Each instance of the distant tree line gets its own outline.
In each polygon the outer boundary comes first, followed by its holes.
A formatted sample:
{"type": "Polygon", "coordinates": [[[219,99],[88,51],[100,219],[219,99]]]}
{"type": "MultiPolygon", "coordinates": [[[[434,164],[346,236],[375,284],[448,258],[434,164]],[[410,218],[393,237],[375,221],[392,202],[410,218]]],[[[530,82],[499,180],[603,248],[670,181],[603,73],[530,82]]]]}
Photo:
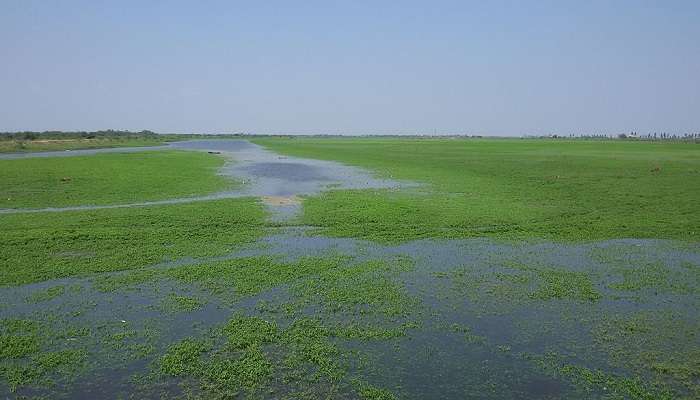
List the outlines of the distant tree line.
{"type": "Polygon", "coordinates": [[[0,140],[42,140],[81,139],[92,139],[101,138],[105,139],[130,138],[145,138],[160,139],[161,135],[148,130],[144,130],[136,132],[117,130],[101,130],[99,131],[42,131],[0,132],[0,140]]]}
{"type": "Polygon", "coordinates": [[[561,135],[563,134],[537,135],[525,135],[526,138],[548,138],[559,139],[563,138],[574,139],[607,139],[612,140],[612,139],[655,140],[698,141],[700,141],[700,133],[678,133],[656,132],[644,134],[639,134],[634,131],[627,133],[612,134],[606,133],[588,133],[561,135]]]}

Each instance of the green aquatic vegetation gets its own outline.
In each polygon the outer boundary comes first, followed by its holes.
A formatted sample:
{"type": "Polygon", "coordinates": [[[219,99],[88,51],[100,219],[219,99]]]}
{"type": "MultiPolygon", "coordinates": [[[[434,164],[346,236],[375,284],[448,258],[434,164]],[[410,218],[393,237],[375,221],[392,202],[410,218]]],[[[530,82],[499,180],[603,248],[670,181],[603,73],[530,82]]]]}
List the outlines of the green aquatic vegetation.
{"type": "Polygon", "coordinates": [[[674,269],[659,262],[647,263],[639,265],[619,267],[615,268],[621,276],[622,280],[618,282],[614,282],[609,285],[610,288],[622,291],[630,291],[635,292],[643,290],[652,290],[658,293],[687,294],[698,293],[698,287],[700,287],[700,275],[695,271],[687,269],[674,269]]]}
{"type": "Polygon", "coordinates": [[[396,400],[397,396],[390,391],[385,389],[380,388],[365,382],[357,380],[353,381],[353,385],[357,391],[361,399],[366,400],[396,400]]]}
{"type": "MultiPolygon", "coordinates": [[[[201,390],[212,396],[237,396],[242,389],[249,394],[264,389],[271,380],[281,377],[290,391],[305,391],[311,385],[327,382],[331,385],[338,385],[347,377],[348,369],[344,360],[345,354],[331,339],[343,336],[338,329],[328,328],[317,319],[305,318],[294,319],[285,329],[278,328],[276,323],[257,317],[239,315],[233,317],[221,327],[214,330],[212,340],[207,341],[188,338],[170,347],[157,363],[160,372],[166,375],[195,378],[201,390]],[[272,357],[279,358],[279,372],[273,363],[272,357]],[[225,340],[219,344],[219,337],[225,340]]],[[[389,392],[368,386],[355,389],[366,398],[388,398],[389,392]],[[381,397],[366,397],[372,395],[381,397]]],[[[390,337],[383,334],[371,337],[375,339],[385,339],[390,337]]]]}
{"type": "Polygon", "coordinates": [[[494,270],[488,271],[482,271],[469,266],[463,266],[447,272],[433,275],[437,278],[446,282],[446,295],[459,298],[468,298],[471,304],[479,304],[481,312],[494,312],[506,308],[510,308],[520,304],[529,299],[527,295],[530,285],[530,279],[512,279],[513,272],[503,273],[494,270]]]}
{"type": "Polygon", "coordinates": [[[413,311],[417,301],[407,294],[403,285],[397,283],[392,276],[399,272],[408,270],[412,265],[405,260],[398,259],[390,261],[372,261],[324,270],[312,279],[301,280],[292,285],[292,293],[300,298],[305,302],[319,302],[328,312],[342,312],[356,314],[379,313],[391,316],[404,316],[413,311]]]}
{"type": "Polygon", "coordinates": [[[600,293],[595,289],[589,273],[584,272],[570,271],[561,267],[557,268],[538,266],[531,266],[515,263],[508,263],[506,266],[522,271],[535,273],[537,286],[535,290],[528,293],[528,297],[539,300],[564,299],[584,300],[593,301],[600,299],[600,293]]]}
{"type": "Polygon", "coordinates": [[[612,399],[659,400],[668,400],[675,399],[673,395],[666,391],[661,391],[648,387],[641,378],[637,377],[632,378],[603,372],[599,370],[593,370],[583,367],[571,365],[563,365],[560,370],[561,374],[569,377],[577,384],[585,387],[592,391],[596,390],[605,393],[605,398],[612,399]]]}
{"type": "Polygon", "coordinates": [[[479,335],[474,334],[471,327],[455,323],[450,326],[450,331],[457,333],[462,334],[466,342],[472,344],[484,344],[487,342],[487,338],[485,336],[479,335]]]}
{"type": "Polygon", "coordinates": [[[161,275],[160,271],[153,269],[136,269],[138,270],[129,271],[112,275],[104,275],[95,277],[92,282],[95,289],[101,292],[111,292],[122,289],[131,288],[138,285],[153,281],[161,275]]]}
{"type": "Polygon", "coordinates": [[[56,333],[56,338],[63,340],[69,340],[82,337],[91,336],[92,330],[88,327],[70,326],[56,333]]]}
{"type": "Polygon", "coordinates": [[[24,319],[5,319],[0,322],[0,377],[6,381],[11,391],[15,391],[19,386],[49,384],[49,378],[56,375],[69,376],[84,368],[87,357],[87,353],[83,350],[73,349],[66,349],[55,351],[46,351],[46,338],[41,332],[46,328],[37,322],[24,319]]]}
{"type": "Polygon", "coordinates": [[[601,296],[594,288],[590,278],[586,275],[581,274],[568,271],[551,271],[542,277],[543,282],[542,286],[529,295],[533,298],[543,300],[568,298],[570,299],[594,301],[598,300],[601,296]]]}
{"type": "Polygon", "coordinates": [[[177,376],[189,376],[198,379],[201,387],[204,391],[224,397],[235,395],[242,389],[251,392],[262,386],[272,376],[273,366],[269,359],[262,351],[261,346],[276,339],[276,327],[268,322],[254,317],[235,316],[220,331],[227,339],[226,347],[217,351],[210,342],[188,338],[170,347],[166,353],[159,361],[160,371],[166,375],[177,376]]]}
{"type": "Polygon", "coordinates": [[[110,335],[109,340],[115,342],[121,342],[127,339],[133,338],[137,336],[137,331],[132,329],[129,330],[120,332],[110,335]]]}
{"type": "Polygon", "coordinates": [[[525,358],[530,360],[546,373],[568,379],[589,397],[594,396],[612,400],[621,400],[625,399],[636,400],[670,400],[678,397],[667,389],[648,382],[639,376],[627,376],[615,373],[606,372],[599,369],[593,369],[565,362],[559,354],[550,352],[543,355],[525,355],[525,358]]]}
{"type": "Polygon", "coordinates": [[[315,257],[302,258],[294,262],[284,263],[273,257],[263,256],[259,257],[249,257],[173,268],[164,273],[169,277],[174,278],[184,283],[198,285],[214,294],[223,295],[229,294],[233,297],[237,298],[254,295],[283,284],[289,283],[304,277],[314,275],[326,270],[336,268],[346,259],[342,257],[319,258],[315,257]]]}
{"type": "Polygon", "coordinates": [[[340,361],[341,353],[337,346],[328,340],[331,334],[330,330],[322,325],[317,319],[303,318],[294,321],[281,335],[281,341],[289,352],[284,360],[284,366],[289,370],[297,372],[309,367],[314,376],[318,378],[324,377],[332,382],[338,382],[344,377],[348,368],[340,361]]]}
{"type": "Polygon", "coordinates": [[[355,237],[385,242],[398,242],[427,237],[492,237],[510,239],[596,240],[611,238],[664,238],[694,241],[700,237],[700,216],[696,211],[696,200],[700,195],[700,148],[689,144],[594,141],[560,141],[509,139],[489,140],[390,138],[254,138],[253,141],[283,154],[336,161],[367,168],[382,177],[407,180],[425,184],[420,190],[398,191],[332,191],[305,199],[302,222],[318,228],[321,233],[334,236],[355,237]]]}
{"type": "MultiPolygon", "coordinates": [[[[344,320],[328,324],[319,319],[285,313],[280,317],[292,319],[286,328],[279,328],[276,322],[261,318],[237,314],[215,331],[214,336],[223,338],[223,345],[206,348],[189,343],[183,348],[177,347],[168,352],[161,363],[178,365],[183,358],[196,365],[197,373],[178,372],[182,368],[166,369],[173,376],[173,372],[195,377],[204,392],[233,395],[242,390],[249,392],[261,389],[271,379],[281,379],[288,384],[291,391],[303,391],[324,381],[331,387],[342,385],[348,374],[347,353],[338,346],[335,340],[389,340],[405,336],[406,330],[417,326],[408,322],[397,325],[385,325],[382,318],[375,322],[344,320]],[[280,360],[278,373],[272,366],[272,357],[280,360]]],[[[372,261],[356,264],[344,257],[302,258],[293,262],[284,263],[269,257],[252,257],[163,270],[163,277],[172,278],[186,284],[196,284],[217,294],[225,294],[231,289],[237,298],[256,295],[267,289],[289,284],[292,306],[297,310],[304,306],[319,303],[329,312],[362,310],[361,315],[390,317],[407,314],[407,307],[417,305],[392,279],[400,272],[410,270],[411,264],[406,260],[372,261]],[[372,281],[379,289],[371,288],[372,281]]],[[[259,311],[268,312],[278,308],[265,299],[259,311]]]]}
{"type": "Polygon", "coordinates": [[[401,286],[385,275],[391,275],[408,269],[407,260],[398,259],[390,262],[382,261],[373,261],[360,264],[348,264],[347,257],[307,257],[288,263],[282,262],[272,257],[251,257],[171,268],[163,274],[188,284],[197,284],[215,294],[224,294],[232,292],[236,298],[258,294],[265,290],[286,284],[291,284],[293,294],[302,302],[321,301],[324,306],[335,311],[351,311],[368,312],[367,308],[372,310],[394,315],[405,314],[414,303],[405,293],[401,286]]]}
{"type": "Polygon", "coordinates": [[[40,343],[40,339],[38,334],[39,326],[36,322],[22,319],[5,319],[0,322],[0,361],[8,359],[19,359],[38,352],[40,343]]]}
{"type": "Polygon", "coordinates": [[[72,340],[79,345],[85,346],[93,353],[93,359],[101,365],[108,365],[112,367],[127,365],[135,361],[150,358],[157,349],[160,332],[148,324],[144,325],[136,324],[123,320],[110,320],[97,324],[86,331],[81,326],[70,329],[79,333],[88,333],[88,335],[68,337],[68,340],[72,340]]]}
{"type": "Polygon", "coordinates": [[[227,343],[232,349],[239,350],[243,350],[251,348],[258,348],[264,344],[273,342],[277,337],[277,328],[276,324],[259,318],[247,317],[239,315],[231,319],[222,329],[223,333],[227,338],[227,343]]]}
{"type": "Polygon", "coordinates": [[[33,335],[0,335],[0,359],[20,358],[38,351],[38,343],[37,338],[33,335]]]}
{"type": "Polygon", "coordinates": [[[395,327],[376,326],[371,324],[364,324],[353,321],[351,321],[345,325],[335,326],[331,326],[329,333],[331,337],[338,337],[346,339],[367,340],[384,340],[397,338],[406,336],[406,330],[413,325],[409,324],[402,324],[401,326],[395,327]]]}
{"type": "Polygon", "coordinates": [[[286,389],[293,392],[309,389],[304,385],[326,382],[332,385],[338,385],[347,375],[347,366],[341,361],[345,354],[331,340],[334,334],[318,320],[306,318],[295,319],[284,329],[279,329],[275,323],[256,317],[236,315],[221,327],[214,330],[212,341],[203,341],[190,338],[170,347],[158,363],[160,372],[166,375],[195,378],[201,390],[211,396],[237,396],[242,389],[249,394],[262,390],[273,380],[283,379],[286,389]],[[280,361],[273,365],[273,358],[280,361]]]}
{"type": "Polygon", "coordinates": [[[655,382],[659,382],[668,387],[691,398],[700,395],[700,346],[698,346],[698,337],[700,330],[700,324],[694,316],[681,314],[672,310],[659,310],[639,312],[627,315],[613,315],[602,319],[591,331],[597,347],[610,355],[611,360],[614,364],[624,368],[645,373],[653,377],[655,382]]]}
{"type": "Polygon", "coordinates": [[[262,385],[268,381],[273,371],[273,365],[260,349],[254,348],[247,348],[240,358],[217,358],[208,365],[203,372],[204,379],[203,386],[206,390],[216,393],[220,393],[224,396],[229,395],[235,395],[242,388],[250,392],[259,389],[262,385]]]}
{"type": "Polygon", "coordinates": [[[485,306],[492,311],[503,311],[535,301],[570,300],[581,302],[594,302],[600,299],[601,295],[592,279],[592,272],[582,271],[572,271],[565,268],[541,265],[528,265],[512,262],[507,262],[485,269],[466,266],[458,268],[445,274],[435,276],[441,279],[447,279],[451,284],[451,289],[456,292],[469,297],[471,301],[485,306]]]}
{"type": "Polygon", "coordinates": [[[174,376],[179,376],[188,374],[195,375],[201,372],[203,363],[202,356],[211,349],[211,345],[205,341],[190,339],[189,338],[169,347],[166,353],[159,361],[160,371],[166,374],[174,376]]]}
{"type": "Polygon", "coordinates": [[[188,312],[196,311],[204,306],[206,302],[197,298],[172,294],[171,294],[161,301],[161,307],[164,311],[169,313],[188,312]]]}
{"type": "Polygon", "coordinates": [[[35,385],[47,385],[51,384],[50,377],[54,375],[73,376],[85,368],[85,364],[87,359],[87,355],[84,351],[78,350],[65,350],[54,352],[45,352],[36,356],[28,363],[22,363],[6,364],[0,365],[0,372],[6,379],[11,391],[16,391],[20,386],[35,385]]]}
{"type": "Polygon", "coordinates": [[[35,291],[31,295],[26,298],[26,301],[30,303],[36,303],[48,301],[60,296],[64,293],[66,289],[64,285],[58,285],[42,290],[35,291]]]}
{"type": "Polygon", "coordinates": [[[337,265],[342,260],[338,259],[312,258],[305,258],[293,263],[283,263],[272,257],[264,256],[262,257],[250,257],[179,267],[168,270],[166,275],[185,283],[195,283],[216,294],[224,294],[232,291],[236,297],[250,296],[266,290],[337,265]]]}
{"type": "Polygon", "coordinates": [[[93,273],[133,269],[184,257],[206,257],[228,253],[241,245],[255,240],[264,234],[264,220],[265,212],[257,200],[250,198],[242,198],[173,205],[55,213],[17,214],[0,215],[0,224],[3,228],[3,239],[0,245],[0,265],[13,265],[0,276],[0,286],[9,286],[73,276],[82,276],[93,273]]]}
{"type": "Polygon", "coordinates": [[[220,191],[231,187],[234,183],[216,172],[225,163],[223,158],[200,152],[172,151],[154,151],[139,153],[115,153],[68,157],[49,157],[8,160],[0,160],[0,208],[33,208],[119,204],[187,197],[220,191]]]}
{"type": "Polygon", "coordinates": [[[680,263],[680,266],[685,269],[695,274],[700,274],[700,266],[690,262],[685,261],[680,263]]]}

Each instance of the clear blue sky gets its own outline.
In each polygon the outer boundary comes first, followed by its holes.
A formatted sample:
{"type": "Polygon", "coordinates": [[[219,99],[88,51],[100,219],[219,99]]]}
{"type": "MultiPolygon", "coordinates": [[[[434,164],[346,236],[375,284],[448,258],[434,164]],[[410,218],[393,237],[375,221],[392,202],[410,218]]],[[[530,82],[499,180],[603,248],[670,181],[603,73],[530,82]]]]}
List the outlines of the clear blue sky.
{"type": "Polygon", "coordinates": [[[0,131],[43,130],[149,129],[164,132],[343,133],[462,133],[508,135],[535,133],[602,131],[700,131],[700,1],[425,1],[199,1],[54,1],[0,0],[0,131]]]}

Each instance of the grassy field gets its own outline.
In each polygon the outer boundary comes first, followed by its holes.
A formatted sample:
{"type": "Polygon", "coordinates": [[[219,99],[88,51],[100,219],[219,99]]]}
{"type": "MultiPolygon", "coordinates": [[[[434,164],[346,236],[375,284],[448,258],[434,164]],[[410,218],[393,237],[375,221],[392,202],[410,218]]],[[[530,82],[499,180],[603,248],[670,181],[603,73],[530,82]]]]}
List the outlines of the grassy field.
{"type": "Polygon", "coordinates": [[[185,257],[199,257],[223,254],[234,250],[238,244],[252,241],[262,234],[264,212],[256,200],[250,198],[212,201],[174,205],[56,213],[16,214],[0,215],[0,223],[3,227],[3,237],[0,255],[0,264],[6,267],[0,277],[0,286],[22,284],[91,273],[129,269],[185,257]]]}
{"type": "Polygon", "coordinates": [[[32,152],[55,151],[84,149],[99,148],[124,147],[156,146],[162,145],[166,142],[157,138],[131,138],[127,137],[121,138],[118,137],[114,138],[96,138],[88,139],[84,138],[66,139],[48,139],[26,140],[18,140],[12,139],[0,140],[0,153],[23,152],[32,152]]]}
{"type": "Polygon", "coordinates": [[[206,194],[230,188],[236,183],[215,173],[226,162],[223,158],[199,152],[169,151],[149,152],[104,154],[57,158],[32,158],[12,160],[0,160],[0,208],[31,208],[115,204],[157,200],[206,194]]]}
{"type": "Polygon", "coordinates": [[[377,139],[371,138],[311,139],[255,138],[255,142],[284,154],[337,161],[368,168],[381,176],[420,182],[425,186],[413,193],[380,191],[337,191],[306,199],[302,223],[321,228],[324,234],[365,238],[390,242],[429,237],[492,237],[515,239],[593,240],[611,238],[663,238],[695,241],[700,237],[700,215],[697,211],[697,201],[700,197],[700,146],[694,144],[597,141],[414,139],[377,139]]]}
{"type": "MultiPolygon", "coordinates": [[[[0,398],[209,398],[343,399],[504,398],[638,400],[696,399],[700,394],[700,317],[700,252],[695,202],[700,196],[700,148],[692,144],[507,140],[255,138],[256,142],[283,154],[335,160],[367,168],[380,176],[417,182],[422,186],[391,190],[333,190],[304,198],[300,216],[288,221],[273,221],[262,200],[252,197],[112,209],[0,214],[0,398]]],[[[224,158],[199,152],[155,151],[149,152],[0,161],[0,207],[36,207],[125,203],[210,193],[239,184],[216,174],[224,158]]]]}

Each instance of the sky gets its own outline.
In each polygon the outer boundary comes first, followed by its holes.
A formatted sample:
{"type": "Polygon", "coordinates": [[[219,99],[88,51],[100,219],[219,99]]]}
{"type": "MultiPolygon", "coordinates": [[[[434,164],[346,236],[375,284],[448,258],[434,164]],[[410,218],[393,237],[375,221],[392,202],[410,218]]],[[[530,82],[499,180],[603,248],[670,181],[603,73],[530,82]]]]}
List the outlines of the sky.
{"type": "Polygon", "coordinates": [[[0,0],[0,131],[121,129],[179,133],[377,134],[472,134],[514,136],[533,134],[610,132],[700,132],[700,1],[579,1],[329,1],[56,1],[0,0]]]}

